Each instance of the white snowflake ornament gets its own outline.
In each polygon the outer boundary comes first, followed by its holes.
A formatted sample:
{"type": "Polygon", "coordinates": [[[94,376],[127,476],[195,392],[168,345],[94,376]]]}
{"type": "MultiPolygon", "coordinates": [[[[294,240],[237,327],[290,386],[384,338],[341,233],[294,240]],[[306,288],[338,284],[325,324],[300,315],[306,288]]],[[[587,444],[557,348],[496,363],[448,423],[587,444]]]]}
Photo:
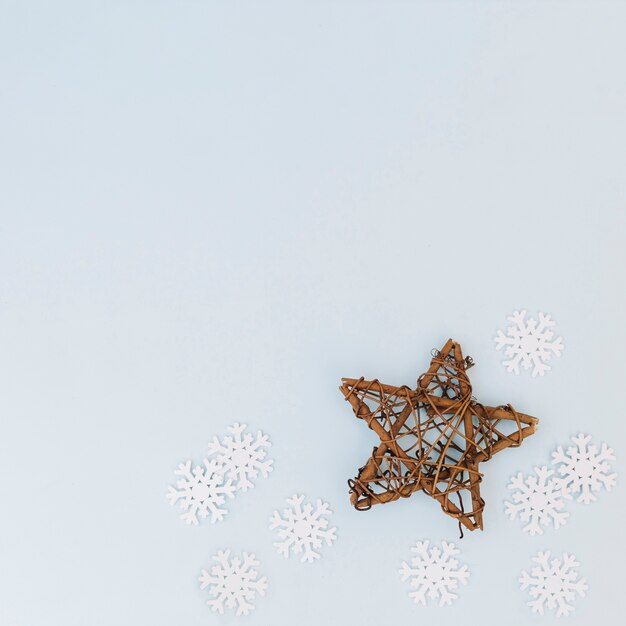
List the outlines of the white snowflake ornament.
{"type": "Polygon", "coordinates": [[[524,532],[534,535],[543,533],[542,526],[548,526],[552,523],[556,530],[566,523],[570,513],[563,511],[565,505],[564,498],[569,497],[564,492],[559,480],[553,477],[554,472],[546,466],[534,468],[535,474],[525,478],[521,472],[512,478],[508,488],[514,491],[512,495],[512,502],[505,502],[505,513],[513,520],[519,515],[520,520],[526,524],[523,528],[524,532]]]}
{"type": "Polygon", "coordinates": [[[246,615],[255,608],[253,602],[258,594],[264,597],[267,586],[266,576],[259,578],[256,568],[259,564],[254,555],[243,552],[241,557],[237,556],[230,558],[231,550],[222,550],[212,557],[217,564],[211,567],[210,573],[206,570],[202,570],[199,580],[201,589],[209,588],[209,594],[211,598],[207,602],[213,611],[223,614],[225,608],[236,609],[236,616],[246,615]]]}
{"type": "Polygon", "coordinates": [[[577,445],[569,447],[565,453],[560,445],[552,455],[553,463],[558,465],[558,473],[562,476],[561,481],[563,488],[569,493],[578,495],[577,501],[587,504],[597,499],[594,493],[599,491],[603,488],[609,491],[616,483],[617,473],[610,473],[611,465],[607,462],[615,460],[613,450],[603,443],[599,451],[596,445],[590,443],[593,437],[581,433],[571,439],[577,445]]]}
{"type": "Polygon", "coordinates": [[[277,529],[277,535],[282,541],[273,543],[278,552],[287,558],[291,553],[302,554],[301,561],[310,563],[322,556],[317,551],[324,543],[330,546],[336,539],[336,527],[328,528],[329,518],[332,513],[328,504],[317,498],[315,509],[311,503],[305,501],[305,495],[295,495],[287,499],[288,508],[283,509],[282,517],[276,510],[270,519],[270,529],[277,529]]]}
{"type": "Polygon", "coordinates": [[[573,555],[563,554],[562,560],[556,558],[550,560],[550,551],[540,552],[532,560],[538,565],[531,569],[530,575],[524,570],[519,579],[521,590],[529,589],[529,594],[532,600],[527,603],[531,608],[533,612],[543,615],[545,608],[552,610],[556,609],[557,617],[566,616],[574,610],[571,603],[575,600],[577,595],[584,596],[588,588],[585,579],[580,579],[577,570],[579,564],[573,555]]]}
{"type": "Polygon", "coordinates": [[[273,460],[265,460],[267,450],[271,445],[268,436],[258,431],[256,437],[246,431],[246,424],[235,423],[227,429],[232,433],[220,440],[216,437],[209,443],[208,450],[209,457],[216,457],[222,472],[226,473],[229,478],[234,481],[236,489],[244,492],[249,488],[255,487],[252,479],[258,478],[259,472],[265,479],[273,468],[273,460]]]}
{"type": "Polygon", "coordinates": [[[538,321],[533,318],[526,320],[526,311],[515,311],[507,319],[515,324],[507,328],[506,334],[499,330],[495,339],[497,351],[505,348],[504,355],[511,358],[502,362],[509,372],[520,373],[520,364],[525,371],[532,367],[532,376],[542,376],[551,369],[547,363],[553,355],[559,357],[564,347],[562,338],[553,339],[554,333],[550,328],[556,326],[550,315],[545,315],[540,312],[538,321]]]}
{"type": "Polygon", "coordinates": [[[222,520],[227,511],[222,506],[227,498],[233,498],[235,490],[231,480],[224,480],[224,475],[219,470],[218,462],[203,459],[204,467],[197,466],[192,469],[190,460],[178,466],[175,474],[182,477],[176,482],[177,488],[169,486],[167,496],[171,506],[177,503],[184,512],[180,517],[189,524],[197,525],[199,522],[198,518],[205,518],[210,514],[211,524],[222,520]]]}
{"type": "Polygon", "coordinates": [[[420,541],[411,549],[415,556],[412,557],[410,563],[403,562],[400,571],[402,582],[409,580],[410,587],[414,590],[407,594],[418,604],[426,605],[428,598],[434,600],[439,598],[439,606],[449,605],[458,597],[454,592],[458,587],[458,583],[467,584],[469,573],[467,565],[459,566],[458,559],[450,558],[460,552],[453,543],[442,542],[442,549],[436,546],[429,549],[429,541],[420,541]]]}

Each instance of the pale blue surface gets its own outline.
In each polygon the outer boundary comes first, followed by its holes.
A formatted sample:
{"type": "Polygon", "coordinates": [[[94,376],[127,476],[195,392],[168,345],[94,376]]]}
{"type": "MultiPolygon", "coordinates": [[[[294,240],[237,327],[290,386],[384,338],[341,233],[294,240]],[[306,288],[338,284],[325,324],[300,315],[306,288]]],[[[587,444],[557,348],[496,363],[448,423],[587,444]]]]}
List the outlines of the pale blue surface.
{"type": "Polygon", "coordinates": [[[622,486],[590,507],[574,506],[567,527],[530,539],[501,512],[510,474],[547,461],[551,449],[582,428],[615,446],[622,475],[626,440],[623,394],[626,97],[626,3],[217,2],[213,1],[35,2],[2,0],[0,21],[0,202],[0,623],[4,626],[200,625],[224,623],[206,607],[195,578],[219,547],[255,550],[271,588],[245,623],[266,626],[336,624],[479,623],[490,626],[556,623],[531,616],[515,579],[537,549],[575,551],[591,589],[567,624],[617,624],[622,608],[625,497],[622,486]],[[471,372],[476,394],[484,403],[507,402],[542,419],[538,435],[485,465],[486,530],[460,542],[473,576],[457,604],[444,610],[414,606],[398,579],[397,569],[417,538],[457,539],[457,528],[424,496],[357,514],[348,505],[346,481],[370,454],[375,439],[336,391],[341,375],[380,377],[385,382],[411,384],[427,364],[429,351],[453,335],[478,364],[471,372]],[[272,434],[276,471],[249,494],[236,500],[223,524],[187,528],[164,500],[176,464],[188,455],[200,457],[209,438],[237,419],[272,434]],[[325,497],[333,506],[340,540],[311,567],[275,555],[266,518],[294,491],[325,497]],[[544,379],[506,374],[491,338],[518,306],[553,313],[567,346],[544,379]]]}

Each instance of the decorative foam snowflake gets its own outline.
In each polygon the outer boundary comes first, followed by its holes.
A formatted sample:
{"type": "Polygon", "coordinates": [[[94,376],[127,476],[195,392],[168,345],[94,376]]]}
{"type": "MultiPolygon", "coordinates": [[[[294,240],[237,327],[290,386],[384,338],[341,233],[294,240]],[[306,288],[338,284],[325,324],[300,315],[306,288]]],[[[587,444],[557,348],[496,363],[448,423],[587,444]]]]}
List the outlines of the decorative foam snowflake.
{"type": "Polygon", "coordinates": [[[176,483],[177,489],[171,486],[168,489],[167,497],[172,506],[178,502],[181,509],[185,511],[180,517],[189,524],[198,525],[198,517],[205,518],[211,513],[211,523],[221,520],[228,511],[219,507],[225,503],[225,497],[233,498],[234,488],[231,480],[224,481],[224,474],[219,472],[219,466],[217,462],[204,459],[204,469],[198,465],[191,470],[191,460],[179,465],[174,474],[183,477],[176,483]]]}
{"type": "Polygon", "coordinates": [[[209,456],[216,455],[223,472],[227,473],[229,478],[235,481],[236,490],[244,491],[255,486],[250,479],[257,478],[259,471],[265,479],[272,470],[273,460],[264,461],[267,454],[266,448],[271,446],[268,436],[258,431],[255,439],[252,434],[245,432],[246,428],[245,424],[234,423],[229,429],[233,436],[225,436],[221,441],[216,437],[209,443],[208,450],[209,456]]]}
{"type": "Polygon", "coordinates": [[[467,565],[459,566],[458,560],[450,557],[460,552],[453,543],[442,542],[442,550],[438,547],[429,548],[429,541],[418,542],[411,550],[415,554],[409,563],[403,562],[400,572],[402,581],[410,580],[410,586],[415,590],[408,593],[416,603],[425,605],[427,601],[426,596],[433,600],[439,597],[439,606],[450,605],[458,596],[451,591],[457,589],[459,581],[466,585],[469,577],[467,565]]]}
{"type": "Polygon", "coordinates": [[[507,488],[515,491],[512,495],[513,502],[505,502],[505,513],[513,520],[519,513],[520,521],[529,523],[522,529],[532,535],[544,533],[541,526],[548,526],[552,520],[555,530],[567,522],[569,514],[563,511],[565,494],[558,479],[551,478],[554,472],[544,466],[540,468],[535,466],[536,476],[531,475],[524,479],[521,471],[511,481],[507,488]]]}
{"type": "Polygon", "coordinates": [[[550,551],[540,552],[532,560],[539,565],[531,569],[531,575],[524,570],[519,580],[522,591],[530,587],[529,595],[534,599],[527,603],[531,608],[533,612],[543,615],[545,606],[549,609],[557,609],[557,616],[566,616],[575,609],[570,603],[574,601],[577,595],[584,596],[587,589],[586,579],[579,579],[576,569],[579,565],[574,556],[564,553],[562,561],[557,558],[550,560],[550,551]]]}
{"type": "Polygon", "coordinates": [[[571,439],[577,446],[568,447],[566,454],[560,445],[552,455],[554,464],[559,464],[558,472],[562,477],[561,482],[563,487],[569,493],[580,493],[577,500],[586,504],[596,500],[596,496],[591,492],[597,492],[603,487],[609,491],[615,484],[617,476],[615,473],[609,474],[611,466],[607,461],[615,460],[613,450],[603,443],[599,452],[596,445],[588,445],[593,437],[581,433],[571,439]]]}
{"type": "Polygon", "coordinates": [[[219,551],[212,558],[217,564],[211,567],[210,573],[206,570],[202,570],[199,580],[201,590],[210,585],[209,594],[215,599],[210,599],[206,602],[213,610],[223,615],[225,606],[231,609],[236,608],[236,616],[246,615],[256,607],[251,603],[255,598],[257,593],[264,597],[267,586],[266,577],[259,578],[256,568],[259,564],[254,555],[243,552],[242,557],[237,556],[230,558],[231,551],[227,550],[219,551]]]}
{"type": "Polygon", "coordinates": [[[330,546],[336,538],[336,527],[328,528],[328,518],[332,513],[328,504],[317,498],[315,510],[310,502],[305,502],[305,495],[295,495],[287,499],[290,508],[284,508],[282,516],[275,510],[270,520],[270,529],[278,529],[278,537],[284,541],[273,543],[279,553],[288,558],[291,552],[298,554],[302,553],[301,562],[312,562],[321,556],[316,550],[322,547],[323,542],[330,546]]]}
{"type": "Polygon", "coordinates": [[[507,328],[506,335],[500,329],[495,339],[497,351],[505,347],[505,355],[511,358],[502,362],[508,371],[519,375],[519,364],[526,370],[533,366],[532,376],[543,376],[545,372],[551,369],[547,362],[553,354],[559,357],[564,346],[561,336],[553,341],[554,333],[549,329],[556,325],[549,315],[539,314],[539,322],[532,318],[525,320],[526,311],[515,311],[507,319],[516,325],[507,328]]]}

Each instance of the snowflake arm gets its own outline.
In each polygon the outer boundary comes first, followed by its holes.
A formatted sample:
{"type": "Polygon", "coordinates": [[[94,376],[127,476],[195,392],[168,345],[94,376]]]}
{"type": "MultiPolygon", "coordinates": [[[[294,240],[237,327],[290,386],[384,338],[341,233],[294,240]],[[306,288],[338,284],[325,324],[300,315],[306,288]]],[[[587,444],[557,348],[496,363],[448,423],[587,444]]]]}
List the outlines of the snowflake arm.
{"type": "Polygon", "coordinates": [[[559,357],[564,347],[562,338],[553,339],[554,333],[550,328],[556,326],[550,315],[539,313],[539,322],[533,318],[526,320],[526,310],[514,311],[512,315],[506,318],[514,324],[508,327],[505,334],[502,330],[498,330],[495,340],[497,350],[504,348],[504,353],[509,359],[502,361],[509,372],[520,374],[520,365],[525,371],[533,367],[532,376],[542,376],[551,369],[547,363],[553,355],[559,357]]]}
{"type": "Polygon", "coordinates": [[[458,559],[450,558],[460,552],[453,543],[442,542],[442,548],[436,547],[429,549],[429,541],[416,542],[412,550],[415,556],[411,558],[410,563],[402,562],[400,573],[402,582],[408,581],[411,588],[409,595],[417,604],[427,605],[427,599],[435,600],[439,598],[439,606],[450,605],[458,596],[453,591],[457,589],[459,582],[466,584],[469,577],[469,572],[466,564],[459,568],[458,559]]]}
{"type": "Polygon", "coordinates": [[[176,484],[176,488],[171,486],[168,489],[167,498],[171,505],[179,504],[180,509],[184,511],[180,516],[186,523],[195,525],[199,524],[199,518],[205,518],[210,515],[210,523],[220,522],[228,511],[221,506],[225,503],[226,497],[232,498],[234,494],[234,488],[231,480],[224,481],[224,475],[220,473],[217,462],[204,459],[204,468],[198,465],[192,469],[190,460],[178,466],[175,474],[181,477],[176,484]]]}
{"type": "Polygon", "coordinates": [[[568,493],[579,494],[577,500],[585,504],[597,500],[594,492],[598,492],[603,488],[609,491],[616,483],[617,473],[610,473],[611,467],[609,461],[615,460],[613,450],[603,443],[599,451],[596,445],[590,443],[593,438],[581,433],[571,439],[577,445],[568,447],[566,453],[560,445],[552,455],[554,465],[558,465],[558,471],[561,477],[561,484],[568,493]]]}
{"type": "Polygon", "coordinates": [[[302,554],[301,561],[311,563],[322,555],[317,551],[325,544],[329,546],[336,540],[336,527],[328,528],[329,518],[332,513],[328,504],[317,498],[315,509],[311,503],[305,501],[305,495],[295,495],[287,500],[288,507],[283,510],[282,515],[276,510],[270,518],[270,530],[276,530],[279,541],[274,543],[278,553],[287,558],[291,553],[302,554]]]}
{"type": "Polygon", "coordinates": [[[227,429],[232,433],[221,440],[215,436],[208,446],[208,457],[216,457],[223,471],[235,484],[237,490],[246,491],[254,486],[253,479],[257,478],[260,473],[265,479],[273,469],[273,460],[265,460],[267,450],[271,445],[268,436],[258,431],[256,437],[246,431],[247,425],[235,423],[227,429]]]}
{"type": "Polygon", "coordinates": [[[545,608],[552,610],[556,609],[557,617],[566,616],[574,610],[572,603],[577,595],[584,596],[588,588],[585,579],[579,579],[577,571],[579,564],[573,555],[563,554],[562,561],[557,558],[550,560],[550,551],[540,552],[531,560],[538,565],[532,568],[530,574],[523,570],[519,579],[521,591],[528,589],[531,600],[527,603],[534,613],[544,614],[545,608]]]}
{"type": "Polygon", "coordinates": [[[202,570],[199,580],[202,591],[210,586],[209,593],[211,597],[207,602],[213,611],[223,614],[225,608],[236,610],[236,616],[246,615],[255,608],[253,602],[257,594],[264,596],[268,585],[265,577],[259,578],[256,568],[259,564],[254,555],[243,552],[242,557],[237,556],[230,558],[231,550],[223,550],[214,555],[213,560],[217,563],[211,569],[210,574],[206,569],[202,570]]]}
{"type": "Polygon", "coordinates": [[[570,514],[562,510],[565,505],[564,498],[569,497],[563,490],[559,481],[551,476],[555,473],[546,466],[534,468],[535,474],[525,478],[521,472],[512,478],[508,488],[513,491],[512,500],[505,502],[505,512],[509,518],[513,520],[517,517],[526,524],[523,528],[524,532],[534,535],[543,533],[542,526],[548,526],[552,524],[556,530],[566,522],[570,514]]]}

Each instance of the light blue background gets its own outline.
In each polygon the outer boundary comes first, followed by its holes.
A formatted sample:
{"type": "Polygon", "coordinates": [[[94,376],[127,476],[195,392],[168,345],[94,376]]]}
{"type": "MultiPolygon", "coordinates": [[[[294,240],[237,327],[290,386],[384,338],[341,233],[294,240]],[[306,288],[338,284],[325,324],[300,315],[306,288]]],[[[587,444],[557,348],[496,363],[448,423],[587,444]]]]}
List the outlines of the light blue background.
{"type": "Polygon", "coordinates": [[[0,622],[3,626],[200,625],[236,622],[210,613],[195,579],[219,547],[254,550],[271,587],[246,623],[266,626],[331,624],[480,623],[486,626],[556,623],[530,615],[516,579],[537,549],[575,552],[591,588],[567,623],[616,625],[623,614],[625,497],[621,486],[592,506],[572,506],[569,524],[531,539],[502,514],[510,475],[548,461],[552,448],[582,429],[616,448],[618,473],[626,456],[624,392],[624,316],[626,104],[626,2],[411,2],[61,1],[0,1],[0,202],[0,622]],[[452,335],[478,363],[471,373],[476,396],[486,404],[507,402],[542,419],[537,435],[484,465],[485,531],[468,534],[461,544],[472,578],[453,608],[413,606],[396,572],[418,538],[457,540],[457,526],[424,496],[358,514],[349,507],[346,481],[366,459],[376,440],[336,391],[341,376],[375,376],[386,382],[412,384],[428,364],[429,352],[452,335]],[[188,528],[164,499],[177,463],[190,456],[200,459],[208,440],[237,419],[271,434],[276,468],[272,477],[233,502],[225,522],[188,528]],[[266,518],[294,491],[331,502],[340,539],[312,567],[275,555],[266,518]],[[567,347],[544,379],[506,374],[492,336],[514,308],[552,312],[567,347]]]}

